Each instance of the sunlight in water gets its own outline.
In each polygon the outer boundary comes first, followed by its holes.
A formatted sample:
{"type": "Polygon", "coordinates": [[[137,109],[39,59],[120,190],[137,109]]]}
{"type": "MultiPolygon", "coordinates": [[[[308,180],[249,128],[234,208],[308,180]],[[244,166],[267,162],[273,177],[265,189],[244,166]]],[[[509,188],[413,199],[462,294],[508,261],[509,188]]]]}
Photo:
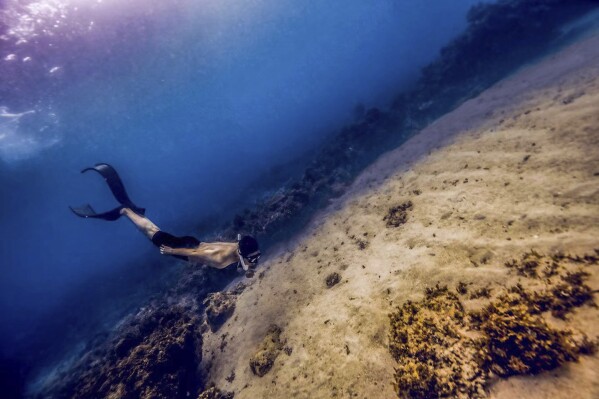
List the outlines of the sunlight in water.
{"type": "MultiPolygon", "coordinates": [[[[23,43],[35,37],[55,35],[59,30],[66,28],[72,29],[84,27],[91,29],[97,24],[96,18],[101,18],[123,16],[140,16],[144,17],[159,16],[169,10],[179,9],[204,15],[219,16],[242,13],[249,17],[248,13],[255,9],[260,9],[264,4],[260,2],[241,0],[227,2],[214,0],[177,0],[148,2],[141,0],[28,0],[7,0],[4,9],[0,9],[0,18],[6,25],[6,32],[0,32],[0,39],[5,40],[12,39],[23,43]]],[[[75,30],[68,33],[77,34],[82,32],[75,30]]]]}
{"type": "MultiPolygon", "coordinates": [[[[96,14],[104,14],[111,11],[117,13],[126,9],[142,10],[148,6],[140,7],[140,1],[131,1],[123,2],[116,0],[35,0],[28,1],[15,0],[8,0],[4,10],[0,11],[7,24],[7,29],[4,35],[4,39],[13,39],[20,43],[24,43],[36,37],[43,36],[53,36],[66,27],[71,29],[84,27],[91,29],[95,24],[93,19],[96,14]]],[[[78,29],[69,33],[75,34],[82,33],[78,29]]]]}
{"type": "Polygon", "coordinates": [[[35,1],[25,4],[19,1],[13,1],[8,3],[3,13],[8,26],[5,36],[16,39],[17,43],[24,43],[33,38],[42,34],[47,35],[52,35],[54,30],[60,28],[67,17],[69,9],[67,2],[58,0],[44,0],[40,1],[35,1]]]}
{"type": "Polygon", "coordinates": [[[214,49],[208,58],[215,59],[218,54],[228,55],[234,40],[222,38],[226,33],[237,30],[236,18],[241,15],[245,24],[256,19],[256,11],[265,7],[263,3],[245,0],[235,0],[226,4],[215,0],[174,0],[166,2],[137,0],[6,0],[0,11],[0,74],[4,78],[0,88],[1,105],[0,120],[0,158],[7,162],[30,158],[57,142],[57,113],[62,114],[60,107],[54,107],[55,111],[48,111],[60,91],[82,76],[86,77],[102,71],[94,68],[100,59],[111,58],[111,68],[121,68],[133,50],[141,48],[145,43],[149,55],[166,43],[184,40],[186,34],[215,37],[222,39],[204,43],[206,55],[211,44],[214,49]],[[201,28],[197,28],[198,20],[202,20],[201,28]]]}
{"type": "Polygon", "coordinates": [[[0,159],[6,162],[13,162],[28,158],[36,154],[43,149],[54,145],[58,143],[59,139],[54,133],[54,129],[58,123],[58,117],[52,112],[47,112],[31,110],[19,113],[11,112],[6,106],[0,106],[0,159]]]}

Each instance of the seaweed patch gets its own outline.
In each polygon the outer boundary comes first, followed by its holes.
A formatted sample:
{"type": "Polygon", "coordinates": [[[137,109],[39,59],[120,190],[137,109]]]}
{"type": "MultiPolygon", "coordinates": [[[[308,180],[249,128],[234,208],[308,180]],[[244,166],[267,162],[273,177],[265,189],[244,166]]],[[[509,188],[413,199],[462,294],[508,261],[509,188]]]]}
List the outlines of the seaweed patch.
{"type": "Polygon", "coordinates": [[[517,273],[519,275],[531,278],[538,276],[537,270],[540,264],[539,260],[541,256],[533,250],[529,251],[531,252],[526,252],[522,257],[520,261],[513,259],[505,263],[506,267],[514,269],[517,273]]]}
{"type": "MultiPolygon", "coordinates": [[[[550,265],[553,275],[540,290],[527,289],[520,284],[503,289],[479,311],[466,311],[459,297],[443,285],[425,289],[425,298],[417,302],[407,301],[389,316],[391,327],[389,349],[397,364],[394,385],[399,398],[445,397],[466,398],[487,398],[486,390],[493,376],[504,378],[515,375],[532,375],[556,368],[583,355],[595,353],[598,341],[590,339],[582,332],[554,328],[547,323],[545,315],[549,310],[554,317],[565,318],[574,309],[584,305],[594,306],[592,289],[585,283],[590,274],[583,270],[571,270],[581,264],[591,265],[599,263],[595,257],[544,256],[532,251],[518,262],[511,262],[507,266],[532,279],[539,278],[538,265],[550,265]]],[[[465,284],[461,283],[455,291],[465,294],[465,284]]],[[[470,295],[478,299],[487,295],[470,295]]]]}
{"type": "Polygon", "coordinates": [[[399,205],[389,208],[387,213],[383,219],[383,221],[386,221],[386,227],[390,228],[397,227],[401,226],[407,222],[408,211],[412,210],[413,206],[412,201],[408,201],[399,205]]]}
{"type": "Polygon", "coordinates": [[[472,299],[486,298],[490,298],[491,293],[491,289],[488,287],[483,287],[476,290],[475,290],[471,293],[469,298],[472,299]]]}
{"type": "Polygon", "coordinates": [[[525,374],[537,374],[543,371],[553,369],[568,361],[576,360],[579,353],[577,343],[573,340],[571,331],[562,331],[549,327],[543,318],[528,311],[528,307],[525,301],[517,302],[510,300],[508,296],[503,296],[490,304],[483,310],[480,325],[475,325],[483,334],[480,353],[482,357],[481,369],[487,374],[491,372],[502,377],[525,374]]]}
{"type": "Polygon", "coordinates": [[[465,312],[461,303],[457,296],[446,288],[437,286],[431,289],[427,289],[425,298],[418,302],[407,301],[391,315],[390,352],[398,364],[395,370],[395,388],[400,398],[448,397],[469,398],[484,397],[485,376],[479,364],[478,348],[474,340],[466,339],[461,332],[464,328],[465,312]]]}
{"type": "Polygon", "coordinates": [[[591,265],[599,263],[599,259],[591,255],[586,255],[582,257],[559,254],[548,256],[544,256],[532,251],[523,256],[520,262],[513,260],[506,263],[507,267],[516,270],[518,274],[530,278],[543,278],[549,286],[545,290],[536,292],[526,291],[519,284],[511,288],[510,291],[522,297],[528,305],[530,312],[537,313],[548,311],[556,318],[565,319],[572,309],[584,305],[596,306],[593,299],[593,290],[584,282],[590,275],[587,271],[580,269],[574,269],[580,265],[591,265]],[[544,265],[541,276],[536,272],[539,265],[544,265]]]}
{"type": "Polygon", "coordinates": [[[461,295],[465,295],[468,291],[468,289],[467,284],[461,281],[457,284],[456,288],[456,292],[461,295]]]}

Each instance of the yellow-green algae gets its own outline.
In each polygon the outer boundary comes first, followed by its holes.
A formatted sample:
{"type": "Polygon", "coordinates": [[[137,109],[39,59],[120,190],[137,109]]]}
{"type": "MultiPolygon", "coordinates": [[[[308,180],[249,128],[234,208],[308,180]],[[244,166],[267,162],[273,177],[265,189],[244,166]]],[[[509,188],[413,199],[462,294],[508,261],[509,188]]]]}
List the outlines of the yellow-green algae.
{"type": "MultiPolygon", "coordinates": [[[[437,397],[482,398],[487,396],[485,389],[493,375],[503,377],[526,374],[535,374],[558,367],[568,361],[574,361],[582,354],[594,353],[597,341],[590,340],[582,333],[576,334],[570,330],[559,330],[548,325],[545,318],[549,312],[555,317],[565,319],[573,309],[585,305],[594,306],[592,289],[585,283],[590,273],[577,268],[599,264],[598,256],[588,255],[582,257],[559,254],[547,257],[530,250],[519,260],[510,261],[505,265],[527,279],[544,280],[543,289],[524,288],[521,283],[509,288],[504,288],[479,311],[466,311],[459,297],[444,285],[426,289],[424,298],[420,301],[407,301],[390,315],[390,352],[397,362],[394,385],[399,398],[433,398],[437,397]]],[[[466,294],[466,283],[458,283],[458,293],[466,294]]],[[[474,295],[478,299],[489,295],[474,295]]]]}

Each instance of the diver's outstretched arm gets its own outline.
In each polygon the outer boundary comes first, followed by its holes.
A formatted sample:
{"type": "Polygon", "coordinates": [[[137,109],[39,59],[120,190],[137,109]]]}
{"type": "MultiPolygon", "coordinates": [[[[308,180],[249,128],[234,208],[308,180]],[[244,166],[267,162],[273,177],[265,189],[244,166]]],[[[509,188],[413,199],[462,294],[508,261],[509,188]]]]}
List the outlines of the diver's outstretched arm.
{"type": "Polygon", "coordinates": [[[165,245],[161,245],[160,248],[160,253],[164,255],[175,255],[186,256],[195,255],[196,253],[195,248],[173,248],[165,245]]]}

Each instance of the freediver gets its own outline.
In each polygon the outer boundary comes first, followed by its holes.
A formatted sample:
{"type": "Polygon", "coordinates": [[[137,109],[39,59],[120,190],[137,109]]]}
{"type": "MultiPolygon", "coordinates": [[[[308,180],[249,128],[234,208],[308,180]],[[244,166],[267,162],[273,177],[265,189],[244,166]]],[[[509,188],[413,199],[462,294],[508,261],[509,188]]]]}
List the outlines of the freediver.
{"type": "Polygon", "coordinates": [[[121,204],[117,207],[104,213],[96,213],[89,204],[78,207],[69,207],[78,217],[99,219],[113,221],[124,215],[156,246],[160,249],[161,254],[168,255],[194,263],[204,264],[210,267],[221,269],[236,263],[244,271],[247,277],[252,277],[261,254],[258,243],[254,237],[248,235],[244,236],[238,235],[237,242],[202,242],[193,236],[186,236],[178,237],[161,230],[150,220],[145,215],[145,209],[138,207],[131,201],[117,172],[113,167],[105,163],[100,163],[92,167],[83,169],[81,173],[93,170],[100,174],[105,180],[116,200],[121,204]]]}

